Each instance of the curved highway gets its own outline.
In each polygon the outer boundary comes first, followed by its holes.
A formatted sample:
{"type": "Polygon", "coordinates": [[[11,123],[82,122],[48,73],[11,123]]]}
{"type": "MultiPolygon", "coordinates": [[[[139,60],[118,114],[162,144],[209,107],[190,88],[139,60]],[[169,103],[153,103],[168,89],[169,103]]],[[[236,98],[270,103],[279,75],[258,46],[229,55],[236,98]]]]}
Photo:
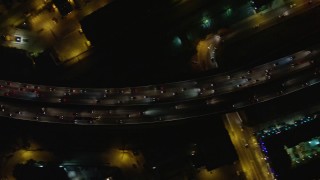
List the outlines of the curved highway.
{"type": "Polygon", "coordinates": [[[319,48],[311,50],[303,50],[293,54],[262,65],[252,68],[226,74],[226,73],[221,74],[204,78],[166,84],[135,87],[117,88],[105,88],[97,89],[87,88],[53,87],[15,82],[4,81],[0,81],[0,96],[24,100],[38,101],[50,103],[85,105],[112,106],[143,105],[191,100],[198,98],[210,97],[245,89],[255,85],[262,84],[271,79],[277,79],[310,67],[319,57],[319,48]]]}
{"type": "Polygon", "coordinates": [[[308,71],[300,78],[290,78],[282,82],[282,84],[287,84],[284,92],[280,90],[276,91],[274,90],[258,92],[252,101],[252,95],[232,96],[223,96],[215,98],[207,98],[184,102],[182,103],[172,103],[159,105],[141,106],[115,107],[102,108],[96,107],[74,107],[50,106],[43,108],[39,105],[32,103],[19,103],[1,102],[1,107],[0,116],[8,117],[17,119],[44,122],[75,124],[105,125],[128,124],[134,124],[151,123],[172,121],[211,114],[227,112],[261,102],[273,99],[302,89],[303,88],[317,84],[320,82],[320,78],[319,73],[316,74],[312,71],[308,71]]]}
{"type": "Polygon", "coordinates": [[[0,101],[1,107],[0,116],[18,119],[45,122],[90,125],[108,125],[131,124],[151,123],[172,121],[177,120],[217,113],[228,112],[291,93],[306,87],[311,86],[320,82],[319,71],[319,48],[311,48],[313,49],[304,50],[262,65],[248,69],[226,74],[227,73],[186,81],[166,84],[137,87],[97,89],[86,89],[62,87],[52,87],[14,82],[1,81],[1,97],[0,101]],[[254,95],[246,92],[246,89],[264,86],[264,84],[270,84],[265,88],[258,89],[254,95]]]}

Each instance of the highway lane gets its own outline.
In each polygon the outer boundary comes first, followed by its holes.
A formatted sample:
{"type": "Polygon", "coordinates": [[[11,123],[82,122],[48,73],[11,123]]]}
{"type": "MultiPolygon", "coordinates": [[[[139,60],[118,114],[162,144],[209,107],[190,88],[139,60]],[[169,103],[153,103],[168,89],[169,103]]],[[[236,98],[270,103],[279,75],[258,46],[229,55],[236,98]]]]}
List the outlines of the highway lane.
{"type": "MultiPolygon", "coordinates": [[[[154,105],[134,106],[112,106],[108,107],[90,106],[51,105],[38,103],[26,101],[16,100],[17,102],[8,101],[4,99],[0,99],[1,109],[0,116],[24,120],[28,120],[41,122],[64,123],[71,124],[94,125],[105,125],[138,124],[164,122],[175,121],[195,117],[218,113],[223,113],[232,111],[276,98],[282,96],[286,95],[310,86],[317,85],[320,81],[320,75],[316,74],[312,71],[306,70],[299,76],[290,77],[275,84],[276,88],[270,88],[270,90],[263,88],[255,90],[256,98],[260,100],[253,103],[250,99],[253,94],[240,92],[241,96],[238,94],[231,94],[210,98],[203,98],[190,101],[170,103],[154,105]],[[286,90],[282,93],[278,92],[282,87],[282,83],[291,82],[286,84],[286,90]]],[[[268,86],[273,84],[271,81],[268,86]]]]}
{"type": "Polygon", "coordinates": [[[15,82],[4,81],[0,81],[0,96],[5,96],[10,98],[55,103],[107,106],[114,105],[120,106],[129,105],[142,105],[158,103],[164,103],[174,101],[183,101],[206,97],[219,95],[241,90],[267,82],[270,78],[275,79],[311,67],[313,63],[318,61],[319,49],[304,50],[262,65],[251,68],[229,73],[224,73],[208,77],[179,82],[164,84],[136,87],[114,88],[103,88],[97,89],[87,88],[53,87],[15,82]]]}
{"type": "MultiPolygon", "coordinates": [[[[187,105],[181,105],[183,106],[179,105],[182,103],[179,104],[179,102],[177,106],[178,108],[175,109],[183,109],[180,107],[185,107],[187,105]]],[[[213,101],[211,99],[209,104],[212,104],[213,101]]],[[[118,99],[118,101],[119,101],[119,100],[118,99]]],[[[237,107],[237,104],[236,105],[237,107]]]]}
{"type": "Polygon", "coordinates": [[[235,108],[241,108],[249,106],[253,103],[259,102],[263,102],[271,100],[280,97],[284,94],[288,94],[293,93],[302,89],[306,87],[311,86],[317,84],[318,80],[318,76],[315,76],[314,71],[313,71],[308,72],[303,74],[300,74],[299,77],[294,78],[290,78],[278,85],[273,87],[273,91],[268,90],[266,89],[259,92],[255,92],[253,96],[250,98],[244,101],[237,103],[232,106],[235,108]]]}

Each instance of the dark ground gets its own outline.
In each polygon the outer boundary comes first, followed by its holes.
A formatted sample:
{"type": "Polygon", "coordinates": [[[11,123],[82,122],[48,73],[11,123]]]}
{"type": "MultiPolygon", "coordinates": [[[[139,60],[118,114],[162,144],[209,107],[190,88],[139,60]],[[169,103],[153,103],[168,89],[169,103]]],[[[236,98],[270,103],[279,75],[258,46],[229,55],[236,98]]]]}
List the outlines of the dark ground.
{"type": "Polygon", "coordinates": [[[94,152],[99,153],[104,152],[110,147],[125,148],[139,152],[144,156],[146,161],[145,168],[147,169],[156,165],[163,176],[168,173],[174,170],[181,170],[186,166],[190,166],[190,162],[194,162],[198,166],[205,166],[209,169],[213,169],[224,165],[231,164],[237,160],[237,156],[230,140],[227,132],[224,128],[220,116],[199,118],[184,122],[172,123],[154,126],[150,125],[134,127],[91,127],[38,123],[16,121],[7,119],[1,119],[2,125],[0,128],[0,142],[2,146],[0,154],[5,154],[15,149],[22,148],[28,144],[28,139],[32,139],[40,144],[44,149],[52,152],[62,160],[67,160],[75,152],[94,152]],[[197,154],[191,158],[188,150],[193,143],[197,143],[197,154]],[[169,165],[172,169],[166,169],[169,165]]]}

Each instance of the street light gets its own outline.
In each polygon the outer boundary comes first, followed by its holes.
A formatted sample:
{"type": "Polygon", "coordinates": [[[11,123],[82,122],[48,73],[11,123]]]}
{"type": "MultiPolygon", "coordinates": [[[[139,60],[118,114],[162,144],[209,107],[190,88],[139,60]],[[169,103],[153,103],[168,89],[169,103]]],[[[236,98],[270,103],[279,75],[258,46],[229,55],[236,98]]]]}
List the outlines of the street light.
{"type": "Polygon", "coordinates": [[[204,27],[202,28],[207,29],[211,27],[213,23],[213,21],[209,15],[205,14],[205,16],[204,14],[201,20],[201,27],[204,27]]]}
{"type": "Polygon", "coordinates": [[[232,9],[231,8],[227,8],[225,12],[226,17],[230,17],[232,14],[232,9]]]}

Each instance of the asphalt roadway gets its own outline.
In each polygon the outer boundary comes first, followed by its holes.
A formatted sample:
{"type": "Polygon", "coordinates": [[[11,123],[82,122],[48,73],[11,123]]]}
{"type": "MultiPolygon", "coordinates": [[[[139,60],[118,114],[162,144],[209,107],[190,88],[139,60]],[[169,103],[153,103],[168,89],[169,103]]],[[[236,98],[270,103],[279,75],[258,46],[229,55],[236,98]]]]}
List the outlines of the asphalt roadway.
{"type": "MultiPolygon", "coordinates": [[[[44,122],[90,125],[116,125],[164,122],[174,121],[211,114],[231,111],[258,103],[273,99],[319,83],[318,61],[303,56],[313,57],[311,51],[302,51],[292,55],[281,59],[261,66],[250,71],[246,70],[241,73],[235,72],[232,77],[227,75],[220,76],[215,80],[226,85],[217,88],[217,92],[228,92],[219,94],[212,94],[212,89],[204,91],[203,85],[208,85],[208,80],[212,84],[211,79],[204,78],[196,81],[189,81],[183,82],[184,87],[187,85],[202,85],[194,90],[194,87],[181,88],[181,84],[170,84],[161,86],[151,86],[152,92],[157,87],[156,91],[160,97],[165,97],[167,101],[152,102],[140,104],[120,104],[106,105],[102,106],[65,104],[60,102],[54,103],[43,103],[30,100],[23,100],[7,97],[2,97],[1,108],[0,115],[17,119],[44,122]],[[272,87],[263,88],[253,94],[240,90],[240,88],[249,89],[249,90],[258,86],[246,77],[257,73],[260,79],[258,82],[262,85],[265,83],[272,87]],[[167,93],[160,93],[172,88],[176,94],[177,87],[182,93],[189,90],[197,95],[193,97],[169,93],[169,98],[167,93]],[[282,78],[276,77],[283,73],[282,78]],[[237,86],[240,80],[242,86],[237,86]],[[280,86],[274,89],[272,86],[280,86]],[[231,82],[225,81],[230,78],[231,82]],[[229,86],[233,87],[230,90],[229,86]],[[299,56],[302,56],[300,60],[299,56]]],[[[115,94],[125,95],[123,90],[123,92],[116,90],[115,94]]],[[[40,86],[40,90],[45,88],[40,86]]],[[[105,93],[105,89],[100,90],[105,93]]],[[[149,86],[146,90],[150,90],[149,86]]],[[[6,84],[11,86],[11,83],[6,84]]]]}

